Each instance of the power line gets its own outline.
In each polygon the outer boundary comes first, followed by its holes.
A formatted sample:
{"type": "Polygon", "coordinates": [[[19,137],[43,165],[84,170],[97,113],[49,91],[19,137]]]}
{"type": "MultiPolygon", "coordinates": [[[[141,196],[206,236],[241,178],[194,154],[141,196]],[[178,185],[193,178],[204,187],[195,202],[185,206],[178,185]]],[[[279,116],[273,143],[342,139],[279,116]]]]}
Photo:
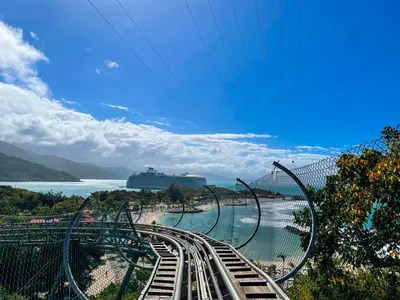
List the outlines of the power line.
{"type": "Polygon", "coordinates": [[[299,21],[299,28],[297,53],[297,69],[296,82],[298,87],[299,73],[299,67],[300,59],[299,61],[300,55],[300,48],[301,36],[302,18],[302,10],[303,6],[302,4],[302,0],[300,0],[300,4],[299,21]]]}
{"type": "MultiPolygon", "coordinates": [[[[218,22],[211,3],[210,0],[208,0],[208,5],[213,18],[214,23],[217,30],[218,34],[220,40],[226,57],[228,62],[233,79],[235,83],[236,87],[241,94],[243,99],[243,92],[238,83],[236,79],[236,74],[233,67],[232,62],[228,53],[221,31],[219,27],[218,22]]],[[[258,150],[260,150],[260,147],[258,143],[256,143],[258,150]]],[[[192,15],[194,23],[195,21],[192,15]]],[[[246,137],[246,141],[249,142],[247,139],[246,137]]],[[[199,34],[201,35],[200,31],[199,34]]],[[[198,28],[198,26],[195,27],[198,28]]]]}
{"type": "MultiPolygon", "coordinates": [[[[128,12],[119,0],[116,0],[117,2],[131,21],[134,25],[143,38],[144,38],[151,48],[167,69],[179,85],[185,92],[188,97],[190,100],[196,107],[202,116],[207,122],[209,124],[210,128],[212,127],[211,123],[204,113],[202,111],[187,89],[184,87],[182,83],[171,69],[151,42],[133,19],[129,12],[128,12]]],[[[235,155],[231,149],[223,142],[223,143],[233,156],[235,161],[245,169],[247,170],[247,169],[240,161],[236,161],[236,159],[235,155]]],[[[221,150],[222,151],[223,150],[219,148],[219,150],[221,150]]]]}
{"type": "MultiPolygon", "coordinates": [[[[279,11],[280,31],[280,41],[281,61],[281,78],[282,100],[282,104],[284,104],[285,100],[285,94],[284,75],[284,53],[283,46],[282,19],[282,5],[281,0],[279,0],[279,11]]],[[[283,140],[284,146],[286,149],[286,159],[288,156],[288,150],[285,142],[283,140]]],[[[283,126],[285,126],[285,122],[283,122],[283,126]]]]}
{"type": "Polygon", "coordinates": [[[247,56],[245,48],[241,31],[237,14],[236,9],[234,4],[234,0],[231,0],[231,3],[235,17],[237,27],[240,39],[242,49],[245,59],[247,68],[249,72],[250,82],[251,80],[252,87],[255,93],[255,88],[254,84],[253,77],[251,74],[250,65],[247,56]]]}
{"type": "Polygon", "coordinates": [[[259,17],[258,0],[255,0],[256,13],[257,17],[257,21],[258,25],[260,42],[262,51],[262,55],[264,58],[264,64],[262,64],[266,67],[264,68],[266,79],[266,89],[268,84],[267,77],[268,79],[267,65],[265,61],[266,61],[266,56],[265,51],[262,34],[260,18],[259,17]]]}
{"type": "Polygon", "coordinates": [[[282,91],[282,103],[284,100],[284,63],[283,46],[282,27],[282,9],[281,0],[279,0],[279,11],[280,29],[280,41],[281,59],[281,65],[282,91]]]}
{"type": "MultiPolygon", "coordinates": [[[[230,160],[226,153],[221,150],[213,139],[205,132],[197,121],[193,117],[173,94],[160,79],[150,68],[140,57],[124,38],[122,36],[107,19],[97,8],[92,2],[91,0],[87,0],[90,4],[101,17],[128,48],[131,52],[141,63],[150,73],[166,91],[170,96],[178,105],[193,121],[200,129],[203,134],[207,136],[228,160],[230,160]]],[[[240,162],[236,162],[240,165],[246,169],[240,162]]]]}
{"type": "MultiPolygon", "coordinates": [[[[215,73],[222,87],[224,85],[214,62],[211,54],[206,44],[202,34],[192,12],[188,3],[187,0],[185,0],[185,3],[188,11],[195,26],[197,32],[207,53],[214,70],[215,73]]],[[[241,95],[243,99],[243,93],[236,79],[236,75],[235,73],[228,54],[224,43],[222,37],[222,35],[220,35],[225,54],[227,58],[233,78],[233,79],[238,90],[241,94],[241,95]]],[[[225,89],[223,89],[226,97],[229,98],[229,97],[225,89]]],[[[249,139],[245,138],[247,142],[251,143],[247,140],[249,139]]],[[[259,151],[260,149],[257,143],[259,151]]],[[[218,25],[217,28],[219,30],[218,25]]]]}

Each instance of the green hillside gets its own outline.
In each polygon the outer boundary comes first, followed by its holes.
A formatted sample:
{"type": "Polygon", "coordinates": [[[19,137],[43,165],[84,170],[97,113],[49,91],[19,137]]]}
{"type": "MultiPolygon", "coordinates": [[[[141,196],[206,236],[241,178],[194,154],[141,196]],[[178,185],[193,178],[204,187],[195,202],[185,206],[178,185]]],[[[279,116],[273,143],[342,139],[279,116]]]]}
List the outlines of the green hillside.
{"type": "Polygon", "coordinates": [[[103,167],[92,164],[72,161],[55,155],[40,155],[33,152],[3,141],[0,141],[0,153],[10,156],[13,156],[30,162],[46,166],[46,167],[57,170],[66,172],[77,178],[84,179],[127,179],[131,174],[133,172],[122,167],[117,167],[111,168],[103,167]]]}
{"type": "Polygon", "coordinates": [[[12,156],[8,156],[0,152],[0,181],[18,182],[19,181],[62,181],[79,182],[79,179],[65,172],[52,169],[48,168],[45,166],[17,158],[12,156]]]}

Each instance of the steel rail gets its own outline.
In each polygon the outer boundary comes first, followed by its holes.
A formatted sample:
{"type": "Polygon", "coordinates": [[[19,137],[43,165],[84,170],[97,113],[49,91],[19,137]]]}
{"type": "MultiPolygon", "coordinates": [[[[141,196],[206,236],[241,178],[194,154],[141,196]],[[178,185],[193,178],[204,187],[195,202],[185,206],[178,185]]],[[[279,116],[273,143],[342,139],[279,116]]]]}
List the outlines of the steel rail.
{"type": "Polygon", "coordinates": [[[172,238],[166,235],[159,233],[151,231],[142,230],[138,230],[139,233],[144,234],[157,236],[163,239],[167,240],[174,245],[177,250],[178,248],[179,256],[179,262],[177,278],[176,284],[177,288],[178,289],[174,290],[174,295],[173,299],[176,300],[180,300],[181,298],[181,290],[183,277],[184,261],[184,259],[183,250],[180,244],[172,238]]]}
{"type": "Polygon", "coordinates": [[[282,300],[290,300],[282,291],[278,285],[279,284],[275,281],[267,274],[251,262],[244,256],[235,248],[231,245],[227,243],[219,241],[213,238],[209,238],[211,239],[226,246],[227,246],[238,256],[247,264],[253,268],[261,277],[264,277],[271,286],[278,296],[282,298],[282,300]]]}
{"type": "Polygon", "coordinates": [[[226,270],[222,265],[214,249],[211,245],[209,245],[207,241],[201,237],[190,232],[185,231],[177,228],[167,227],[163,227],[152,225],[144,225],[147,227],[155,229],[157,228],[164,229],[174,230],[179,232],[182,234],[191,236],[201,241],[207,248],[209,252],[212,256],[220,273],[224,283],[230,293],[231,299],[236,300],[241,300],[241,299],[237,291],[229,277],[226,270]]]}
{"type": "Polygon", "coordinates": [[[149,290],[152,283],[157,273],[157,270],[161,261],[161,259],[160,255],[158,255],[154,248],[152,244],[150,242],[150,245],[151,247],[158,257],[153,269],[153,270],[145,286],[139,296],[138,300],[142,300],[149,290]]]}

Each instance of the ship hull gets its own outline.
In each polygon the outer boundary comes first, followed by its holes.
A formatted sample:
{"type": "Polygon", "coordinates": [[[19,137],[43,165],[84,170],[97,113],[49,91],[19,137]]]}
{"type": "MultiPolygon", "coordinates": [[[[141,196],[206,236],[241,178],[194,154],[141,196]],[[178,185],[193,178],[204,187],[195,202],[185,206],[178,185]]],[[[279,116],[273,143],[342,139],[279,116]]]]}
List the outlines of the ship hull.
{"type": "Polygon", "coordinates": [[[129,177],[126,186],[127,188],[138,189],[142,189],[161,190],[166,188],[172,184],[185,186],[192,187],[199,187],[207,184],[206,178],[196,177],[192,177],[170,176],[159,176],[153,175],[149,176],[137,175],[133,175],[129,177]]]}

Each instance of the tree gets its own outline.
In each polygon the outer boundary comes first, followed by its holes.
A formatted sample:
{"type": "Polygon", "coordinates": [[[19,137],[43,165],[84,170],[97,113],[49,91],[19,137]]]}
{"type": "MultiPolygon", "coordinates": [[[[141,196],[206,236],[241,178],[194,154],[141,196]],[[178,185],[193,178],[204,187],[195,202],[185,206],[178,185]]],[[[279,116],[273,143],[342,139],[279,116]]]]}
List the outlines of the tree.
{"type": "Polygon", "coordinates": [[[181,202],[181,204],[184,200],[184,196],[182,192],[178,186],[173,184],[171,184],[165,191],[166,197],[168,202],[169,201],[174,203],[181,202]]]}
{"type": "Polygon", "coordinates": [[[282,276],[284,275],[285,261],[287,256],[282,253],[281,253],[276,257],[282,259],[282,276]]]}
{"type": "Polygon", "coordinates": [[[277,266],[275,264],[271,264],[273,265],[268,266],[266,272],[269,275],[273,278],[276,277],[277,273],[277,266]]]}
{"type": "MultiPolygon", "coordinates": [[[[351,293],[350,281],[366,280],[373,276],[394,282],[399,286],[400,282],[399,274],[400,268],[399,246],[400,242],[400,131],[386,126],[382,132],[384,144],[379,150],[365,148],[360,155],[345,153],[340,156],[336,164],[338,170],[336,175],[328,176],[324,187],[318,190],[308,187],[311,198],[316,207],[317,217],[317,243],[311,257],[315,262],[314,266],[310,266],[308,274],[317,284],[319,291],[315,299],[323,295],[339,298],[347,297],[351,293]],[[349,267],[354,269],[351,273],[349,267]]],[[[310,213],[307,208],[294,214],[296,224],[303,226],[311,226],[310,213]]],[[[354,283],[355,288],[365,288],[363,299],[374,299],[368,285],[354,283]]],[[[302,245],[305,250],[310,237],[309,233],[301,235],[302,245]]],[[[396,298],[396,294],[385,293],[389,299],[396,298]]],[[[381,295],[378,299],[386,299],[381,295]]]]}

